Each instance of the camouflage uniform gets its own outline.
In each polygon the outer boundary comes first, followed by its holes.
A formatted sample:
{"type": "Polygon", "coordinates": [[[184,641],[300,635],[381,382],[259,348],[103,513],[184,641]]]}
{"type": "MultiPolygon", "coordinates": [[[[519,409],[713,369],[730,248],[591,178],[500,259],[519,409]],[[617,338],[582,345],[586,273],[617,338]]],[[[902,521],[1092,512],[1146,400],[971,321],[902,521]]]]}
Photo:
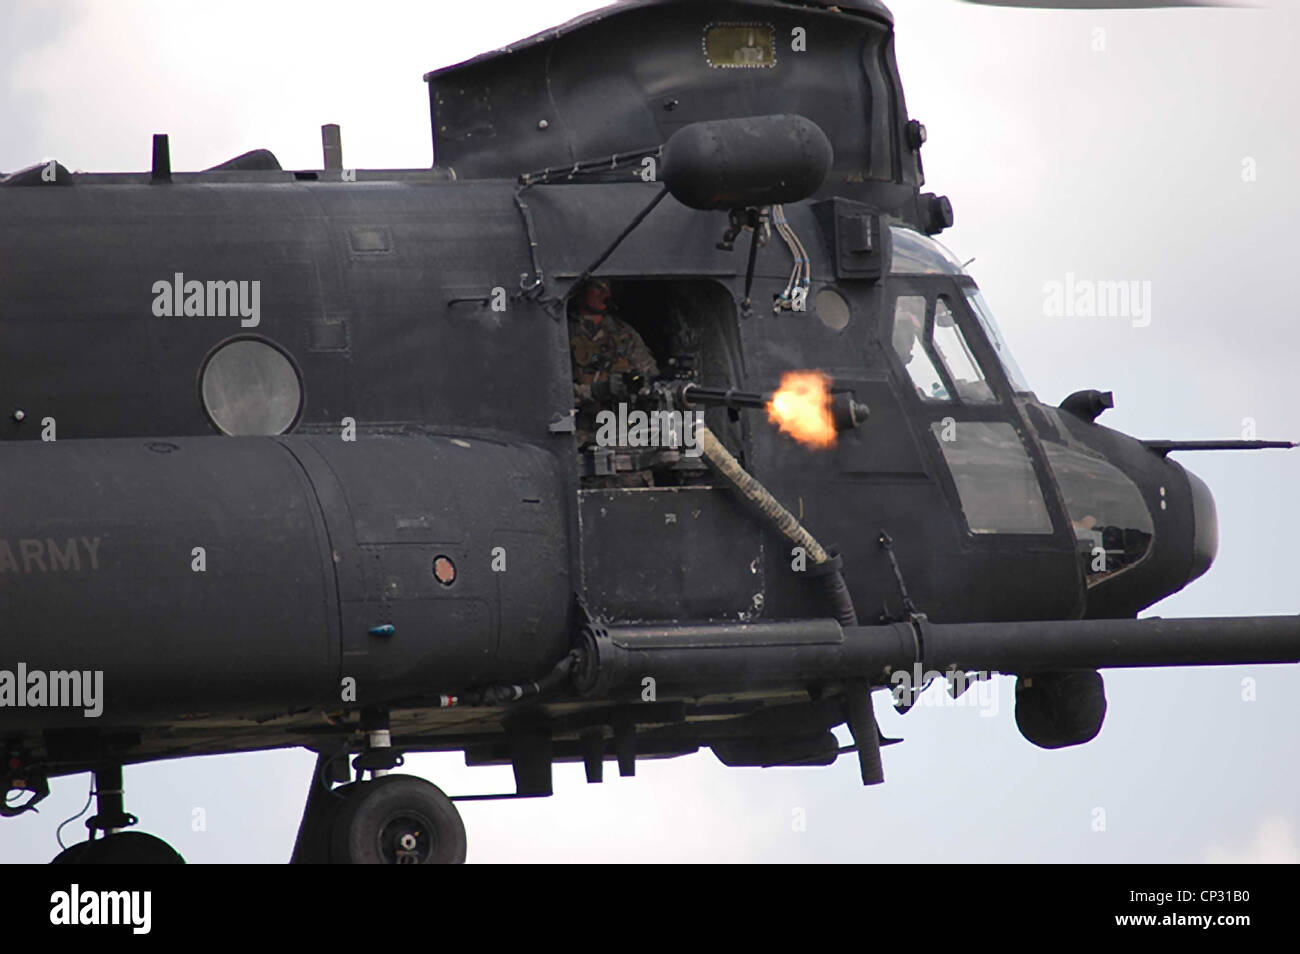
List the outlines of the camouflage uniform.
{"type": "Polygon", "coordinates": [[[596,414],[601,408],[600,403],[592,399],[592,385],[601,382],[608,382],[612,373],[638,373],[648,378],[658,375],[657,365],[652,354],[637,331],[625,322],[611,314],[597,315],[580,311],[570,317],[569,322],[575,401],[577,409],[577,434],[579,447],[589,443],[594,439],[596,414]]]}

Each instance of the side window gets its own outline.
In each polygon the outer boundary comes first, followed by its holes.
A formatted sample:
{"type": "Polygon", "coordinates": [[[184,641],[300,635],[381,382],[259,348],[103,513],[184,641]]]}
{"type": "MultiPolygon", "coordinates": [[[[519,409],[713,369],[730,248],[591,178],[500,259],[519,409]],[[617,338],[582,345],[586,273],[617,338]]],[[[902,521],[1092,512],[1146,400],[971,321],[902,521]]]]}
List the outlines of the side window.
{"type": "Polygon", "coordinates": [[[237,337],[223,343],[206,357],[200,372],[200,395],[204,411],[221,434],[231,436],[263,436],[284,434],[291,430],[301,414],[303,403],[303,389],[298,370],[291,360],[279,347],[264,339],[253,337],[237,337]]]}
{"type": "Polygon", "coordinates": [[[955,319],[947,299],[940,297],[936,304],[933,337],[935,349],[949,372],[960,400],[970,403],[993,403],[997,400],[988,384],[955,319]]]}
{"type": "Polygon", "coordinates": [[[1043,441],[1043,446],[1062,493],[1075,535],[1088,586],[1093,586],[1140,563],[1150,551],[1154,534],[1152,518],[1137,486],[1117,468],[1098,456],[1049,441],[1043,441]]]}
{"type": "Polygon", "coordinates": [[[924,336],[927,300],[923,295],[900,296],[897,300],[892,335],[893,349],[906,370],[919,397],[928,401],[947,401],[951,399],[924,345],[924,336]]]}
{"type": "Polygon", "coordinates": [[[1052,525],[1031,461],[1015,429],[1009,423],[964,421],[953,424],[939,421],[930,425],[955,483],[968,529],[973,534],[1009,533],[1051,534],[1052,525]]]}

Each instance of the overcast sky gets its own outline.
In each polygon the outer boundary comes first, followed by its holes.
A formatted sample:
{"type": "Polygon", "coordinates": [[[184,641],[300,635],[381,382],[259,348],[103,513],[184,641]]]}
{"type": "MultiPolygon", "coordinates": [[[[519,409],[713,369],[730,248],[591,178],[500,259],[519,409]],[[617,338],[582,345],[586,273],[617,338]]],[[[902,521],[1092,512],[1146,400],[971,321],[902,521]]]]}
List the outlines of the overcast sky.
{"type": "MultiPolygon", "coordinates": [[[[1300,335],[1293,287],[1300,101],[1294,66],[1300,17],[1294,9],[1059,12],[967,7],[951,0],[896,0],[897,50],[910,113],[929,127],[924,159],[929,188],[952,197],[957,225],[942,237],[977,277],[1035,391],[1052,404],[1077,388],[1113,389],[1117,405],[1102,422],[1140,437],[1237,438],[1250,417],[1262,438],[1300,439],[1300,405],[1295,396],[1300,335]],[[1044,316],[1044,285],[1068,278],[1151,282],[1151,322],[1044,316]]],[[[864,790],[852,756],[829,768],[726,769],[709,754],[638,766],[638,777],[586,786],[580,764],[556,766],[556,798],[463,805],[471,861],[1300,861],[1300,703],[1294,666],[1107,673],[1109,716],[1098,740],[1052,753],[1030,746],[1014,729],[1011,680],[1000,677],[1000,713],[920,705],[901,718],[876,694],[882,731],[907,741],[884,750],[886,785],[864,790]],[[1254,678],[1257,700],[1243,702],[1242,679],[1254,678]]],[[[29,2],[8,3],[0,44],[0,169],[13,170],[51,157],[87,172],[148,168],[151,133],[169,132],[175,170],[201,169],[258,146],[272,149],[286,168],[319,168],[321,123],[341,123],[347,167],[421,167],[432,161],[424,72],[522,37],[600,4],[554,0],[485,3],[29,2]]],[[[313,758],[297,751],[128,767],[127,808],[193,862],[287,860],[313,758]],[[195,809],[202,809],[207,830],[194,831],[195,809]]],[[[1300,451],[1189,455],[1180,458],[1208,482],[1218,502],[1222,541],[1216,566],[1198,582],[1150,611],[1165,616],[1300,613],[1297,560],[1300,451]]],[[[60,779],[39,814],[0,822],[0,859],[43,863],[55,854],[54,828],[85,803],[88,777],[60,779]]],[[[511,790],[510,769],[465,769],[459,756],[413,756],[407,766],[455,794],[511,790]]],[[[64,836],[83,837],[80,820],[64,836]]]]}

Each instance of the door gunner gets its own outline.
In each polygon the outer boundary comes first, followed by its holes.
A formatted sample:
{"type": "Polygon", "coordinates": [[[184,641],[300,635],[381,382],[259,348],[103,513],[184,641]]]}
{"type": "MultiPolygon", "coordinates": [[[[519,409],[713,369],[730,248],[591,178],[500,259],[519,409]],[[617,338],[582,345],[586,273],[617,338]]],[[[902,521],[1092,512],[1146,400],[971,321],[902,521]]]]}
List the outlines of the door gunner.
{"type": "Polygon", "coordinates": [[[629,324],[613,314],[610,304],[611,293],[608,284],[600,280],[592,280],[585,284],[570,301],[569,324],[575,404],[578,410],[576,424],[579,447],[589,444],[594,437],[596,416],[602,402],[597,398],[600,384],[609,384],[614,374],[638,374],[646,378],[658,376],[656,360],[638,332],[629,324]]]}

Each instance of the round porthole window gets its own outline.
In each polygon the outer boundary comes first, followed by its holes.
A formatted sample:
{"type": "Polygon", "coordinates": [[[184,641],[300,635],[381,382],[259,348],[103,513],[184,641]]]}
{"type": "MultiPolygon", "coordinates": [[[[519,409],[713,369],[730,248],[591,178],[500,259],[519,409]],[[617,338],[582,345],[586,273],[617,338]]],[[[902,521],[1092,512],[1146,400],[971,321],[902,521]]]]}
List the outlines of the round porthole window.
{"type": "Polygon", "coordinates": [[[286,354],[268,341],[258,338],[238,338],[226,342],[210,353],[200,372],[200,394],[203,407],[210,420],[221,433],[230,436],[264,436],[284,434],[296,423],[302,406],[302,385],[297,369],[286,354]]]}
{"type": "Polygon", "coordinates": [[[842,295],[830,288],[823,288],[816,295],[814,301],[815,312],[824,325],[834,331],[841,331],[848,325],[850,317],[849,305],[842,295]]]}

